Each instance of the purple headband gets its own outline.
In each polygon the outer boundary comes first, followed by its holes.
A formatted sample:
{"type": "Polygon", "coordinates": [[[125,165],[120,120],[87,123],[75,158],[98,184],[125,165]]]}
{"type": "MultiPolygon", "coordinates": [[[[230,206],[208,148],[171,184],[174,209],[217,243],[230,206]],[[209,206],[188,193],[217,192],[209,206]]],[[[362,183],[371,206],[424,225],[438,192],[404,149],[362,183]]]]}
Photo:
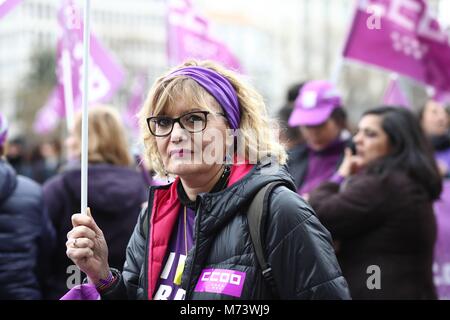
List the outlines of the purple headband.
{"type": "Polygon", "coordinates": [[[221,75],[213,70],[207,68],[196,66],[190,66],[188,67],[184,67],[177,70],[168,75],[167,79],[177,76],[182,75],[186,76],[194,80],[213,96],[218,101],[225,113],[229,123],[232,129],[236,129],[239,127],[240,119],[240,112],[238,98],[235,90],[229,81],[221,75]]]}

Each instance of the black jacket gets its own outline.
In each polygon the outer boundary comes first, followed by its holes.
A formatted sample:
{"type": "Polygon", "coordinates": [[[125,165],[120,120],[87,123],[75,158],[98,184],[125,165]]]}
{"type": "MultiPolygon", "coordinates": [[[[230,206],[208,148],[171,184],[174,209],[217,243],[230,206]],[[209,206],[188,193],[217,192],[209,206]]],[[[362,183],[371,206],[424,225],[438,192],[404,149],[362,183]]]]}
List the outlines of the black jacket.
{"type": "MultiPolygon", "coordinates": [[[[145,202],[148,188],[143,179],[141,173],[130,168],[106,164],[89,164],[88,197],[88,205],[96,222],[103,231],[109,247],[110,266],[121,269],[125,260],[125,250],[143,203],[145,202]]],[[[57,237],[57,247],[54,259],[52,276],[50,280],[52,284],[52,297],[57,300],[68,291],[66,281],[72,275],[67,272],[67,267],[74,264],[66,255],[66,249],[67,233],[72,229],[71,216],[80,211],[81,183],[81,170],[76,167],[67,170],[49,180],[44,186],[44,195],[51,219],[55,226],[57,237]]]]}
{"type": "Polygon", "coordinates": [[[0,159],[0,293],[0,299],[40,299],[45,298],[46,285],[44,281],[47,274],[47,269],[51,263],[50,259],[55,241],[53,228],[45,210],[42,193],[40,186],[28,178],[17,176],[13,168],[4,161],[0,159]]]}
{"type": "MultiPolygon", "coordinates": [[[[268,283],[264,280],[252,246],[246,215],[247,206],[260,188],[272,181],[283,181],[286,186],[277,187],[272,193],[268,203],[269,207],[265,225],[265,246],[267,258],[272,267],[274,278],[278,288],[279,299],[350,299],[346,282],[342,275],[334,253],[329,232],[320,224],[313,211],[295,192],[295,187],[291,178],[284,167],[264,167],[257,165],[237,182],[217,193],[202,193],[197,198],[197,208],[195,224],[195,239],[193,248],[189,251],[182,280],[182,286],[186,291],[186,299],[233,299],[234,297],[216,293],[196,292],[194,289],[202,270],[212,268],[236,270],[247,274],[240,299],[267,299],[276,298],[271,293],[268,283]]],[[[151,226],[143,223],[145,215],[152,215],[154,196],[157,190],[170,190],[170,186],[152,187],[150,192],[149,211],[141,214],[127,248],[127,258],[122,275],[115,273],[119,278],[111,288],[102,294],[102,299],[148,299],[149,285],[149,269],[148,254],[152,245],[147,236],[153,230],[142,230],[151,226]]]]}
{"type": "Polygon", "coordinates": [[[435,299],[436,295],[433,283],[433,274],[432,270],[434,245],[436,240],[436,224],[432,202],[428,194],[420,184],[403,173],[399,172],[383,177],[379,175],[363,173],[353,176],[339,188],[339,184],[325,183],[311,193],[309,201],[320,219],[338,242],[338,259],[349,285],[353,299],[435,299]],[[375,278],[370,276],[377,274],[369,266],[379,267],[380,287],[368,286],[366,282],[376,284],[375,278]]]}

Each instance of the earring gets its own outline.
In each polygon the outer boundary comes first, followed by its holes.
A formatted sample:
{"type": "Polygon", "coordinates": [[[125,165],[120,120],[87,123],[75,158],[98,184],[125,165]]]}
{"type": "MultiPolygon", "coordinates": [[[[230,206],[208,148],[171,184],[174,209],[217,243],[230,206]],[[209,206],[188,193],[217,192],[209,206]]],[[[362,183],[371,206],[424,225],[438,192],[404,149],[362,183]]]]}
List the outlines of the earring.
{"type": "Polygon", "coordinates": [[[165,175],[167,180],[167,184],[171,183],[170,182],[169,178],[169,174],[167,170],[165,168],[164,171],[164,175],[165,175]]]}

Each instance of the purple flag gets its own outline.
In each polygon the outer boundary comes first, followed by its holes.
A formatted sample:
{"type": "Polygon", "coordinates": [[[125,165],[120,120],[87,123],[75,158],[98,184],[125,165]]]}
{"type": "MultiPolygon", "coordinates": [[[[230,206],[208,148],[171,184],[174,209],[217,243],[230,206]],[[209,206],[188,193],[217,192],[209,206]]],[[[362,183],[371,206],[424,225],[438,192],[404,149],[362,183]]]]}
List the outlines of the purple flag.
{"type": "Polygon", "coordinates": [[[63,89],[61,86],[57,85],[51,93],[49,98],[44,106],[38,112],[35,120],[33,126],[33,130],[37,133],[41,134],[45,134],[51,132],[58,124],[61,118],[63,118],[65,113],[64,106],[64,96],[62,91],[63,89]]]}
{"type": "Polygon", "coordinates": [[[168,56],[171,64],[178,64],[189,58],[213,60],[220,63],[229,68],[238,71],[242,71],[239,61],[229,50],[226,45],[215,39],[209,35],[209,25],[208,21],[197,13],[189,0],[179,0],[177,1],[169,1],[168,16],[168,56]]]}
{"type": "Polygon", "coordinates": [[[438,234],[437,235],[437,241],[435,246],[433,270],[434,276],[434,282],[438,293],[439,299],[443,299],[450,300],[450,181],[446,180],[444,183],[444,187],[441,196],[441,200],[436,202],[434,207],[436,216],[438,234]]]}
{"type": "Polygon", "coordinates": [[[74,287],[67,292],[64,296],[59,299],[61,300],[101,300],[101,297],[96,288],[93,284],[82,284],[74,287]]]}
{"type": "Polygon", "coordinates": [[[387,105],[391,105],[404,107],[410,109],[410,104],[406,96],[402,90],[401,86],[397,78],[391,78],[388,84],[388,86],[384,94],[383,99],[383,104],[387,105]]]}
{"type": "Polygon", "coordinates": [[[127,127],[130,128],[135,136],[138,136],[139,129],[139,125],[138,121],[137,114],[142,106],[146,97],[147,89],[147,81],[145,75],[141,74],[136,79],[131,89],[131,96],[126,109],[123,115],[124,121],[127,127]]]}
{"type": "Polygon", "coordinates": [[[450,48],[449,37],[440,27],[438,22],[432,17],[424,0],[364,0],[359,3],[343,54],[346,57],[381,67],[412,78],[420,82],[433,86],[439,91],[450,92],[450,48]]]}
{"type": "Polygon", "coordinates": [[[15,7],[23,1],[24,0],[0,0],[0,18],[2,18],[4,16],[15,7]]]}
{"type": "MultiPolygon", "coordinates": [[[[58,15],[59,22],[62,29],[62,36],[59,38],[57,46],[57,77],[58,79],[57,90],[62,98],[57,100],[63,105],[56,105],[51,101],[55,102],[54,97],[50,96],[49,100],[46,105],[49,109],[51,104],[54,108],[53,113],[57,114],[62,117],[66,116],[65,99],[70,99],[75,112],[81,109],[82,91],[82,74],[83,32],[83,23],[80,15],[72,0],[65,0],[58,15]],[[70,91],[66,86],[70,86],[70,91]],[[63,114],[59,110],[64,110],[63,114]]],[[[125,74],[124,70],[116,60],[111,56],[94,35],[91,35],[90,46],[91,60],[89,78],[89,103],[99,103],[108,101],[118,89],[124,80],[125,74]]],[[[35,128],[44,127],[51,130],[55,127],[39,124],[41,118],[37,117],[35,125],[35,128]]]]}

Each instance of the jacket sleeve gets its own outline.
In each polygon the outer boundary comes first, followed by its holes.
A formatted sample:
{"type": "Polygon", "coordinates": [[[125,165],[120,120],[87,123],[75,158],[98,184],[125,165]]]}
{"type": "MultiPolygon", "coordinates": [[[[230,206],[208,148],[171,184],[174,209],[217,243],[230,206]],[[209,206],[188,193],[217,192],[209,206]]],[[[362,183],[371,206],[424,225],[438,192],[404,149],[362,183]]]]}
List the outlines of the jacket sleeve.
{"type": "Polygon", "coordinates": [[[273,190],[270,201],[270,212],[266,226],[266,249],[268,253],[268,262],[271,266],[279,297],[283,299],[351,299],[346,281],[343,277],[332,246],[331,236],[327,230],[320,224],[313,211],[302,198],[294,192],[284,187],[273,190]]]}
{"type": "Polygon", "coordinates": [[[128,244],[126,251],[126,259],[122,273],[121,273],[114,269],[111,270],[117,279],[111,287],[101,293],[101,298],[104,300],[115,300],[119,299],[124,300],[124,299],[135,300],[137,299],[137,293],[139,289],[139,279],[142,268],[144,264],[146,244],[146,238],[142,229],[144,217],[147,213],[147,209],[145,207],[140,214],[138,220],[128,244]]]}
{"type": "Polygon", "coordinates": [[[309,201],[323,225],[330,231],[335,241],[345,237],[352,236],[358,233],[365,232],[381,224],[384,220],[383,210],[378,209],[385,203],[389,193],[389,183],[384,183],[379,177],[373,176],[366,175],[362,176],[356,176],[340,189],[338,185],[333,183],[325,183],[309,194],[309,201]]]}

